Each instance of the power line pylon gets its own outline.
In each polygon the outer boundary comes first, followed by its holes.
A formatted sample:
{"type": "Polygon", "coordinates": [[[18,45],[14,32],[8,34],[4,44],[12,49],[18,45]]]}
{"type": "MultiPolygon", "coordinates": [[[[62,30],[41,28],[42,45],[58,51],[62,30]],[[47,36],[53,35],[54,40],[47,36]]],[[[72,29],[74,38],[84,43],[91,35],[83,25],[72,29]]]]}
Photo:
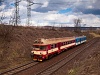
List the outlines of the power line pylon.
{"type": "Polygon", "coordinates": [[[30,0],[27,0],[27,26],[30,26],[31,16],[31,6],[35,4],[43,5],[41,4],[43,3],[35,3],[30,0]]]}
{"type": "Polygon", "coordinates": [[[21,2],[21,0],[15,0],[15,12],[14,16],[13,21],[14,26],[18,26],[18,25],[20,22],[19,9],[19,2],[21,2]]]}
{"type": "Polygon", "coordinates": [[[32,0],[27,0],[27,25],[29,26],[30,25],[31,15],[31,2],[30,1],[32,0]]]}

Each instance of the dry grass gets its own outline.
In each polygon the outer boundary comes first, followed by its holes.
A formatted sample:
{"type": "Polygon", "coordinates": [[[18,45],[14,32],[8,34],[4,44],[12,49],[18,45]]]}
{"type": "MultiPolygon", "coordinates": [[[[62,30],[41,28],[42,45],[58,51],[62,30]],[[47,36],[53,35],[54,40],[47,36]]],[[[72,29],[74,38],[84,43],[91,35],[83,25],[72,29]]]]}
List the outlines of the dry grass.
{"type": "MultiPolygon", "coordinates": [[[[9,65],[4,68],[6,68],[11,66],[14,65],[22,63],[26,61],[31,61],[30,53],[32,49],[32,45],[35,39],[36,40],[38,38],[53,38],[66,37],[82,35],[84,34],[78,34],[72,31],[62,30],[45,29],[38,28],[28,27],[17,27],[0,25],[0,65],[1,63],[0,68],[2,71],[2,66],[9,65]]],[[[88,35],[86,32],[85,35],[88,35]]]]}
{"type": "Polygon", "coordinates": [[[100,34],[93,33],[89,33],[95,37],[100,37],[100,34]]]}
{"type": "Polygon", "coordinates": [[[19,64],[29,60],[31,61],[30,53],[32,49],[32,45],[35,39],[40,38],[56,38],[69,36],[73,36],[75,35],[74,32],[67,31],[63,30],[62,31],[49,29],[50,30],[46,29],[35,28],[29,27],[16,27],[10,26],[0,25],[0,70],[2,70],[2,69],[5,65],[5,68],[9,67],[13,65],[15,65],[19,63],[19,64]]]}

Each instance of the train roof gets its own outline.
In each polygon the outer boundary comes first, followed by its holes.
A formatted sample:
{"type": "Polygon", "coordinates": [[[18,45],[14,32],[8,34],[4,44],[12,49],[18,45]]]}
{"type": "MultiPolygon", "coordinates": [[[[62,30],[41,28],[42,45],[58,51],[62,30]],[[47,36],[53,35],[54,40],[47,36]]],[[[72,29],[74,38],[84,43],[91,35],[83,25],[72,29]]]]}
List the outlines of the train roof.
{"type": "Polygon", "coordinates": [[[59,42],[63,42],[73,40],[75,40],[75,37],[64,37],[62,38],[58,38],[46,39],[43,38],[35,40],[33,45],[43,45],[54,44],[59,42]]]}
{"type": "Polygon", "coordinates": [[[84,36],[79,36],[75,38],[78,38],[87,37],[83,35],[84,36]]]}

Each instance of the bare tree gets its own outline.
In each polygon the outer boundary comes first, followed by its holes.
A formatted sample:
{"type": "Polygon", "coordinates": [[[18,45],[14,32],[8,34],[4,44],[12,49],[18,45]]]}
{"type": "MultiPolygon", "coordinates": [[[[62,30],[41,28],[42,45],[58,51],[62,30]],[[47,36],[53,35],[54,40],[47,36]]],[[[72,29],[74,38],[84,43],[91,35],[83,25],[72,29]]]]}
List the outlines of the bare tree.
{"type": "Polygon", "coordinates": [[[79,32],[80,30],[82,19],[81,19],[77,18],[79,19],[74,19],[74,25],[75,29],[74,30],[75,32],[79,32]]]}
{"type": "Polygon", "coordinates": [[[2,15],[0,17],[0,24],[4,24],[4,22],[3,22],[5,18],[6,18],[4,13],[2,13],[2,15]]]}

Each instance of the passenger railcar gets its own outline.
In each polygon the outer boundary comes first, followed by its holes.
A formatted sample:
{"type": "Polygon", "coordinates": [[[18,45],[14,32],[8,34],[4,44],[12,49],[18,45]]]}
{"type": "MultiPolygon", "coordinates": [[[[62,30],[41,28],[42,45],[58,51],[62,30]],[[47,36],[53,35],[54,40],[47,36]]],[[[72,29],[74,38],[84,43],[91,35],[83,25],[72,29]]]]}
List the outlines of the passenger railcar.
{"type": "Polygon", "coordinates": [[[76,45],[82,44],[82,43],[86,42],[86,36],[79,36],[81,37],[76,37],[75,39],[76,45]]]}
{"type": "Polygon", "coordinates": [[[33,50],[31,52],[32,57],[34,61],[42,61],[46,59],[48,59],[53,56],[62,52],[63,51],[67,50],[67,49],[80,44],[86,41],[86,36],[82,36],[80,37],[69,37],[59,38],[45,39],[41,39],[35,40],[34,44],[33,45],[33,50]]]}

